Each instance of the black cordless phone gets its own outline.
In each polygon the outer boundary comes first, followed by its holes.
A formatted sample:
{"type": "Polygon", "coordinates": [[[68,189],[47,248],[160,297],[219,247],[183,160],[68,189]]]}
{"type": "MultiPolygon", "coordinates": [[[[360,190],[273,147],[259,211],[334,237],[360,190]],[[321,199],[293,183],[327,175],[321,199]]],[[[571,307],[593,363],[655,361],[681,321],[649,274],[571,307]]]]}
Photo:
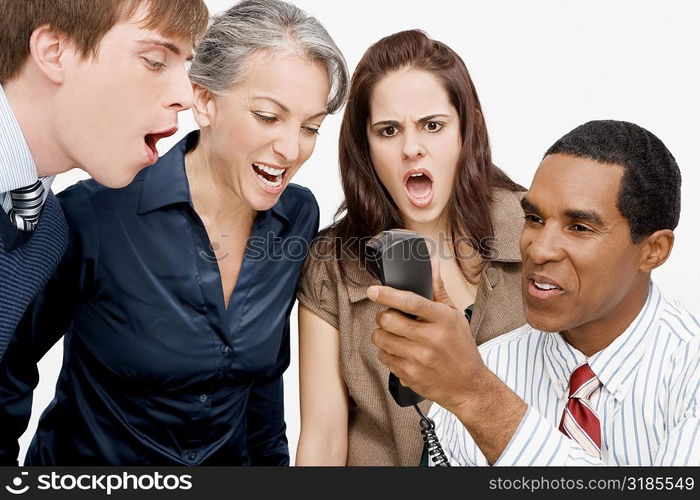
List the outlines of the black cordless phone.
{"type": "MultiPolygon", "coordinates": [[[[381,232],[372,238],[366,245],[366,266],[383,285],[397,289],[411,291],[428,299],[433,300],[432,279],[432,270],[429,250],[424,239],[416,232],[396,229],[381,232]]],[[[425,446],[424,450],[436,466],[443,467],[451,466],[436,436],[434,422],[423,414],[418,404],[425,399],[402,384],[394,374],[390,372],[388,386],[389,390],[398,405],[402,407],[413,406],[420,416],[420,427],[425,446]]]]}
{"type": "MultiPolygon", "coordinates": [[[[429,251],[424,239],[416,232],[405,230],[388,230],[378,234],[369,241],[366,246],[366,259],[367,267],[382,284],[396,289],[412,291],[432,301],[432,274],[429,251]]],[[[389,381],[389,391],[397,403],[403,407],[413,406],[425,399],[403,385],[394,374],[390,372],[389,381]]]]}

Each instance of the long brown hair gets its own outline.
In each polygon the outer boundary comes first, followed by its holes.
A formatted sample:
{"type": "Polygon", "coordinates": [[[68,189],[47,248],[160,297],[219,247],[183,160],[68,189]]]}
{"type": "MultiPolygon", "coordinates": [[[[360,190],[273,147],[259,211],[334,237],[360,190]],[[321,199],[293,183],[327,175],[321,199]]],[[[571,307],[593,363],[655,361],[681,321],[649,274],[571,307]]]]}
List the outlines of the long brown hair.
{"type": "Polygon", "coordinates": [[[335,215],[336,221],[325,233],[334,235],[336,258],[341,259],[341,269],[345,269],[345,258],[350,257],[364,261],[364,241],[383,230],[405,227],[399,210],[377,175],[371,161],[367,132],[371,93],[378,82],[389,73],[408,67],[429,72],[436,76],[442,84],[458,114],[462,141],[455,184],[448,205],[452,241],[454,246],[458,239],[466,237],[483,258],[489,255],[488,238],[494,236],[490,211],[492,190],[499,187],[513,191],[525,190],[492,163],[488,136],[478,97],[464,62],[455,52],[443,43],[433,40],[420,30],[409,30],[396,33],[379,40],[365,52],[352,77],[349,99],[342,122],[339,143],[339,160],[341,177],[345,198],[335,215]]]}

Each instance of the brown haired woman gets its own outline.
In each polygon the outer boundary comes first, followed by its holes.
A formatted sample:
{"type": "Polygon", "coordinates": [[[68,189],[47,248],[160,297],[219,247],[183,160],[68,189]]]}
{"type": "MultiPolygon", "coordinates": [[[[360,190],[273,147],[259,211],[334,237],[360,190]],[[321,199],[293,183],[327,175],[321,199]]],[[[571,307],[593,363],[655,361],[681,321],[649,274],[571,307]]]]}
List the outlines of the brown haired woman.
{"type": "MultiPolygon", "coordinates": [[[[380,306],[366,299],[366,287],[378,283],[363,266],[364,242],[384,229],[405,228],[419,232],[438,253],[442,279],[451,298],[471,319],[471,329],[479,344],[525,323],[521,305],[519,239],[523,218],[519,202],[523,189],[492,163],[488,138],[479,100],[463,61],[452,49],[415,29],[387,36],[369,48],[355,70],[340,135],[340,167],[345,199],[337,214],[342,216],[318,238],[303,271],[299,292],[301,428],[296,465],[419,465],[423,446],[417,412],[397,406],[387,389],[388,370],[377,360],[377,351],[370,338],[380,306]]],[[[425,413],[431,402],[425,401],[420,406],[425,413]]]]}

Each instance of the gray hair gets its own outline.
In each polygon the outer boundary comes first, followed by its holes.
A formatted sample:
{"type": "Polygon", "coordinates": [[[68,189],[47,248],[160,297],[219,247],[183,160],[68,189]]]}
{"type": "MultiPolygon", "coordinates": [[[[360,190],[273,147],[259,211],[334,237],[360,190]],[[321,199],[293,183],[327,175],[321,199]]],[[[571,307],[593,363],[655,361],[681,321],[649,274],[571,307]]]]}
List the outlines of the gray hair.
{"type": "Polygon", "coordinates": [[[196,49],[196,54],[190,69],[190,80],[219,96],[244,78],[247,59],[252,53],[266,49],[287,50],[297,50],[306,58],[324,63],[331,85],[327,106],[328,113],[336,112],[345,102],[348,91],[348,71],[344,57],[328,33],[318,20],[292,4],[278,0],[244,0],[214,17],[205,36],[196,49]]]}

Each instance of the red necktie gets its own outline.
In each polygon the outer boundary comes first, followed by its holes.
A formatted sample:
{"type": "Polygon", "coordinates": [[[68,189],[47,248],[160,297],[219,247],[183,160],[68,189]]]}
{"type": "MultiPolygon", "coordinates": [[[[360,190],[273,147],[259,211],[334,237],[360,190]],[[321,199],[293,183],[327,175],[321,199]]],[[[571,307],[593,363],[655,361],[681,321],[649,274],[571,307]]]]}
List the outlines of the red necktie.
{"type": "Polygon", "coordinates": [[[562,433],[574,440],[588,453],[599,458],[601,454],[600,450],[601,442],[601,431],[599,418],[593,410],[588,398],[602,385],[587,363],[580,366],[572,373],[570,382],[569,399],[564,410],[559,428],[562,433]]]}

